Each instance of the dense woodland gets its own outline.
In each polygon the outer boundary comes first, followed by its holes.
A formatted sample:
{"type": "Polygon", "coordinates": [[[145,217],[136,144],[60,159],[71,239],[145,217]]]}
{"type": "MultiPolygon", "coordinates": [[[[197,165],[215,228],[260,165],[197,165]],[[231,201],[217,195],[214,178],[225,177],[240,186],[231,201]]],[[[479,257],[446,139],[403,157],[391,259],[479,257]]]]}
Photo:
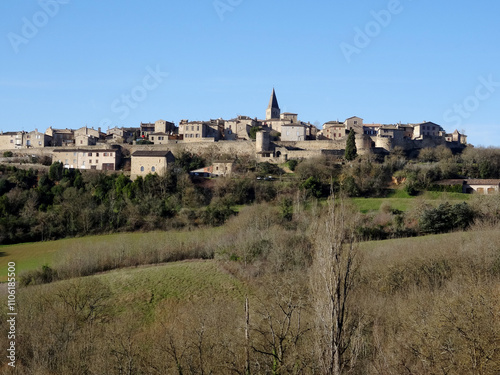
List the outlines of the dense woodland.
{"type": "MultiPolygon", "coordinates": [[[[500,370],[500,195],[475,196],[465,201],[442,201],[432,205],[425,201],[405,213],[386,206],[376,213],[361,213],[348,198],[359,196],[384,197],[393,177],[404,181],[401,189],[412,196],[438,187],[434,183],[441,178],[468,177],[500,177],[500,153],[492,149],[469,149],[461,156],[438,150],[425,150],[419,160],[409,160],[397,150],[383,161],[358,157],[348,164],[328,159],[302,161],[279,167],[240,159],[236,177],[207,180],[192,179],[185,171],[205,162],[202,157],[184,153],[166,177],[151,176],[131,182],[123,175],[67,171],[54,163],[47,174],[3,167],[1,208],[3,243],[103,233],[158,230],[138,243],[128,240],[91,241],[66,249],[54,263],[20,274],[18,297],[17,368],[12,372],[0,358],[2,374],[458,374],[497,374],[500,370]],[[176,279],[171,264],[182,268],[176,279]],[[374,238],[395,238],[388,241],[365,241],[374,238]],[[451,233],[409,238],[405,237],[447,232],[451,233]],[[272,174],[276,180],[256,179],[272,174]],[[293,175],[284,173],[285,168],[295,169],[293,175]]],[[[5,319],[0,322],[2,332],[8,328],[5,319]]],[[[6,350],[6,340],[0,340],[0,350],[6,350]]]]}
{"type": "MultiPolygon", "coordinates": [[[[404,182],[404,191],[411,195],[417,195],[426,190],[443,190],[435,182],[441,179],[458,178],[500,178],[500,151],[495,149],[468,148],[462,155],[452,155],[450,150],[444,147],[433,149],[422,149],[418,160],[409,160],[402,151],[397,149],[383,161],[370,157],[359,157],[347,163],[327,158],[299,161],[291,160],[284,166],[256,162],[250,159],[237,159],[237,173],[231,178],[208,180],[189,177],[188,171],[202,166],[208,162],[203,156],[186,153],[178,155],[176,166],[168,171],[166,176],[151,175],[131,181],[126,175],[63,169],[60,163],[54,163],[46,173],[0,164],[0,244],[5,244],[125,231],[151,230],[220,225],[237,212],[237,206],[265,202],[280,207],[284,219],[292,217],[293,207],[315,199],[325,199],[332,193],[342,193],[350,197],[382,197],[391,192],[388,188],[393,178],[404,182]],[[273,175],[273,182],[257,178],[273,175]],[[293,174],[285,173],[284,168],[293,169],[293,174]]],[[[422,207],[421,212],[402,213],[387,207],[386,212],[391,217],[382,225],[368,217],[358,229],[365,239],[377,239],[443,232],[457,228],[465,229],[483,209],[464,203],[460,205],[444,205],[436,210],[422,207]],[[453,217],[455,222],[439,222],[439,217],[453,217]]],[[[460,191],[462,187],[449,187],[449,191],[460,191]]]]}

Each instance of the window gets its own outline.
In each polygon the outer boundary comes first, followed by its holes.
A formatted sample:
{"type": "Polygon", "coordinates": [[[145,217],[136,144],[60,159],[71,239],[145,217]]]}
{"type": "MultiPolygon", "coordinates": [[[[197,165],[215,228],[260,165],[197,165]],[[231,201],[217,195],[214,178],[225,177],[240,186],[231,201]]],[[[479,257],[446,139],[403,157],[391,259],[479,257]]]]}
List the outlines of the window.
{"type": "Polygon", "coordinates": [[[97,158],[95,162],[97,165],[99,162],[97,158]]]}
{"type": "Polygon", "coordinates": [[[199,138],[200,134],[196,134],[196,138],[199,138]]]}
{"type": "Polygon", "coordinates": [[[151,137],[151,141],[154,141],[154,137],[151,137]]]}
{"type": "Polygon", "coordinates": [[[108,153],[105,152],[103,156],[105,157],[108,156],[108,153]]]}
{"type": "Polygon", "coordinates": [[[112,152],[108,155],[112,157],[113,155],[113,153],[112,152]]]}
{"type": "Polygon", "coordinates": [[[199,131],[199,124],[197,127],[197,131],[199,131]]]}
{"type": "Polygon", "coordinates": [[[358,122],[359,121],[354,121],[355,126],[358,122]]]}
{"type": "Polygon", "coordinates": [[[80,144],[83,144],[83,142],[84,141],[80,140],[80,144]]]}
{"type": "Polygon", "coordinates": [[[41,146],[42,142],[41,144],[41,140],[40,142],[39,140],[38,145],[41,146]]]}
{"type": "Polygon", "coordinates": [[[144,168],[145,167],[141,166],[140,171],[143,172],[144,172],[144,168]]]}
{"type": "Polygon", "coordinates": [[[92,153],[90,152],[89,151],[88,156],[92,156],[92,153]]]}
{"type": "Polygon", "coordinates": [[[13,140],[11,138],[10,143],[13,143],[13,140]]]}
{"type": "Polygon", "coordinates": [[[97,152],[96,154],[97,158],[99,156],[99,152],[97,152]]]}
{"type": "Polygon", "coordinates": [[[194,131],[194,125],[191,126],[191,131],[194,131]]]}
{"type": "Polygon", "coordinates": [[[151,171],[154,172],[155,172],[155,168],[156,167],[152,166],[151,171]]]}
{"type": "Polygon", "coordinates": [[[89,164],[92,164],[92,160],[89,160],[89,164]]]}

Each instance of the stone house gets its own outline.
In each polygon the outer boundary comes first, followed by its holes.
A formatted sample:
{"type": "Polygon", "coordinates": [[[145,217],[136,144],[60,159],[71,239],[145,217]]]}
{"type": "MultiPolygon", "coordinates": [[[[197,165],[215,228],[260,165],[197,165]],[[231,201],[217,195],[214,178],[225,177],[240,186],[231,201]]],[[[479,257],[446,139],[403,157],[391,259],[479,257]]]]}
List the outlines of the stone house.
{"type": "Polygon", "coordinates": [[[176,132],[176,127],[174,123],[170,122],[160,119],[155,122],[154,127],[154,133],[161,133],[172,134],[176,132]]]}
{"type": "Polygon", "coordinates": [[[135,151],[131,156],[131,179],[134,180],[139,176],[145,176],[150,173],[154,174],[163,175],[166,173],[168,167],[174,164],[175,158],[171,151],[135,151]]]}
{"type": "Polygon", "coordinates": [[[183,140],[188,142],[213,141],[217,141],[221,140],[224,130],[224,120],[218,118],[217,120],[188,122],[188,120],[181,120],[179,127],[179,135],[183,135],[183,140]]]}
{"type": "Polygon", "coordinates": [[[281,141],[306,141],[308,127],[306,124],[298,123],[291,123],[282,126],[281,141]]]}
{"type": "Polygon", "coordinates": [[[110,142],[112,141],[118,143],[132,143],[139,136],[140,132],[140,128],[135,128],[133,127],[129,128],[123,127],[121,128],[116,127],[107,130],[106,135],[106,141],[110,142]]]}
{"type": "Polygon", "coordinates": [[[156,145],[167,144],[169,139],[169,134],[164,132],[154,132],[156,133],[151,133],[149,136],[149,141],[154,142],[152,143],[156,145]]]}
{"type": "Polygon", "coordinates": [[[464,181],[463,190],[464,193],[474,193],[486,195],[493,194],[498,194],[500,190],[500,179],[469,179],[464,181]]]}
{"type": "Polygon", "coordinates": [[[64,129],[54,129],[50,126],[44,133],[52,137],[52,147],[69,146],[74,146],[74,131],[68,128],[64,129]]]}
{"type": "Polygon", "coordinates": [[[44,133],[38,131],[38,129],[34,129],[36,130],[30,132],[26,134],[25,146],[29,148],[31,147],[36,148],[41,148],[51,146],[52,142],[52,137],[44,133]]]}
{"type": "Polygon", "coordinates": [[[350,130],[352,128],[356,129],[355,130],[363,127],[363,119],[359,117],[355,116],[354,116],[345,120],[344,124],[346,128],[346,130],[350,130]]]}
{"type": "Polygon", "coordinates": [[[54,149],[52,153],[52,162],[58,161],[63,163],[64,168],[87,170],[116,170],[121,160],[121,153],[120,149],[106,149],[92,148],[79,148],[71,149],[67,148],[59,149],[54,149]]]}
{"type": "Polygon", "coordinates": [[[233,171],[234,165],[234,161],[215,161],[212,165],[202,168],[194,170],[189,172],[191,175],[203,177],[227,177],[231,175],[233,171]]]}
{"type": "Polygon", "coordinates": [[[467,136],[463,134],[462,134],[457,130],[456,129],[453,133],[444,135],[447,142],[455,142],[466,145],[467,143],[467,136]]]}
{"type": "Polygon", "coordinates": [[[323,128],[321,132],[320,138],[324,138],[334,140],[341,139],[345,137],[346,135],[346,129],[345,124],[337,121],[330,121],[328,122],[323,124],[323,128]]]}
{"type": "Polygon", "coordinates": [[[230,120],[226,120],[224,124],[224,140],[235,140],[239,139],[248,140],[250,139],[249,132],[252,127],[260,125],[258,121],[247,116],[237,116],[239,117],[230,120]]]}
{"type": "Polygon", "coordinates": [[[445,186],[462,185],[462,193],[470,194],[475,193],[484,195],[497,194],[500,192],[500,179],[451,179],[447,180],[443,180],[436,183],[439,185],[447,185],[445,186]]]}
{"type": "Polygon", "coordinates": [[[420,140],[426,137],[445,137],[445,132],[441,126],[432,122],[422,122],[424,123],[414,124],[413,127],[413,140],[420,140]]]}
{"type": "Polygon", "coordinates": [[[22,147],[24,137],[22,132],[1,132],[0,135],[0,150],[10,150],[20,148],[22,147]]]}

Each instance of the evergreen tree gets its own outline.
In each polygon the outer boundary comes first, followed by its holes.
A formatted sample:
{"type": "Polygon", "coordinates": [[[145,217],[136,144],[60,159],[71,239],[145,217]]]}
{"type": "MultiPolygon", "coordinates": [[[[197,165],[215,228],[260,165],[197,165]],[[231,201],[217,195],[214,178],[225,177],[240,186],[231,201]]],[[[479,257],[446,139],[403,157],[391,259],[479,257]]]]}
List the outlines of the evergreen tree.
{"type": "Polygon", "coordinates": [[[357,155],[357,150],[355,140],[355,133],[353,129],[351,129],[348,136],[346,143],[345,154],[345,159],[349,161],[351,161],[355,159],[357,155]]]}

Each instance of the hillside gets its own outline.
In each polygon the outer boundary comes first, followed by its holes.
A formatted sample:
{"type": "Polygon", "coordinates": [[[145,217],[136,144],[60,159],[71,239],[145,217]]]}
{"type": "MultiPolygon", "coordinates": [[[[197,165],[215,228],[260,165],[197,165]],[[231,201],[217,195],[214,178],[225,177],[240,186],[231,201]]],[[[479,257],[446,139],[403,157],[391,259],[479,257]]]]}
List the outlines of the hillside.
{"type": "MultiPolygon", "coordinates": [[[[317,298],[313,287],[318,265],[292,252],[294,248],[302,254],[310,245],[319,250],[316,243],[301,243],[299,237],[286,240],[276,227],[255,232],[261,223],[259,217],[253,216],[253,226],[247,227],[248,234],[234,232],[234,226],[246,219],[247,209],[217,232],[203,231],[104,236],[71,240],[72,251],[91,252],[89,259],[79,258],[87,267],[77,266],[78,272],[94,270],[92,276],[76,277],[43,285],[31,285],[18,290],[19,319],[18,323],[18,373],[25,374],[37,369],[47,369],[56,374],[118,374],[124,371],[137,374],[156,373],[191,373],[208,372],[226,374],[243,371],[245,367],[245,347],[249,344],[252,373],[313,373],[319,371],[314,348],[317,343],[317,298]],[[140,251],[158,255],[160,250],[168,248],[170,252],[185,251],[184,258],[193,257],[192,248],[203,244],[205,252],[217,259],[172,261],[168,263],[144,266],[131,264],[122,259],[122,268],[103,272],[88,266],[91,258],[99,265],[105,258],[95,257],[102,252],[137,259],[135,251],[113,253],[117,249],[143,244],[140,251]],[[254,239],[253,245],[246,249],[255,254],[245,262],[227,240],[228,232],[235,248],[254,239]],[[249,296],[249,324],[245,324],[245,296],[249,296]],[[258,244],[265,245],[269,252],[255,253],[258,244]],[[250,335],[245,338],[245,326],[250,335]]],[[[476,228],[472,231],[360,243],[356,263],[360,266],[345,322],[354,330],[346,337],[353,346],[348,351],[350,358],[356,358],[351,371],[356,374],[371,373],[399,374],[407,367],[415,374],[429,374],[445,366],[450,374],[473,373],[481,365],[481,374],[494,374],[500,364],[500,356],[497,349],[500,338],[500,252],[500,239],[497,228],[476,228]]],[[[56,269],[68,272],[68,261],[60,260],[56,269]]]]}

